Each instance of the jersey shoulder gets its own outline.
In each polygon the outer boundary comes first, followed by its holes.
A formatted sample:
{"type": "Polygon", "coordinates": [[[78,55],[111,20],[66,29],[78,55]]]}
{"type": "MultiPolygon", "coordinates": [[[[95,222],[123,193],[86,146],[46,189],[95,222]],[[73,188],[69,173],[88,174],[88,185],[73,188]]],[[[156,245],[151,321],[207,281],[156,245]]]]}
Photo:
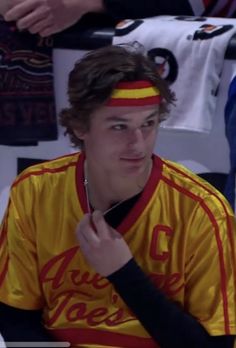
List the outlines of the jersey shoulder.
{"type": "Polygon", "coordinates": [[[183,195],[198,201],[204,201],[211,205],[217,205],[221,211],[221,207],[225,208],[229,211],[231,211],[231,208],[227,200],[224,196],[218,189],[195,173],[183,165],[166,159],[161,158],[162,164],[162,177],[164,182],[172,189],[176,192],[178,192],[183,195]]]}
{"type": "Polygon", "coordinates": [[[16,178],[13,183],[12,187],[19,186],[17,185],[33,180],[38,181],[44,180],[49,175],[51,178],[55,173],[58,178],[58,174],[64,175],[65,172],[76,167],[79,158],[81,154],[80,152],[75,153],[63,156],[50,160],[45,161],[34,165],[30,166],[22,171],[16,178]]]}

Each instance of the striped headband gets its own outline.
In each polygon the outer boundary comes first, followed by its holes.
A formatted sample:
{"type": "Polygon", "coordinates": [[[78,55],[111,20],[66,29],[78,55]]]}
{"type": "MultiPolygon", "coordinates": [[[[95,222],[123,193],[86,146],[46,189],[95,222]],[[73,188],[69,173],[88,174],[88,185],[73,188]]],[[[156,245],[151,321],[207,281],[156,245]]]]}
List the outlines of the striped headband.
{"type": "Polygon", "coordinates": [[[129,82],[124,81],[118,82],[113,91],[110,98],[106,104],[106,106],[136,106],[155,105],[160,104],[161,100],[160,92],[150,81],[146,80],[142,80],[138,81],[127,81],[129,82]]]}

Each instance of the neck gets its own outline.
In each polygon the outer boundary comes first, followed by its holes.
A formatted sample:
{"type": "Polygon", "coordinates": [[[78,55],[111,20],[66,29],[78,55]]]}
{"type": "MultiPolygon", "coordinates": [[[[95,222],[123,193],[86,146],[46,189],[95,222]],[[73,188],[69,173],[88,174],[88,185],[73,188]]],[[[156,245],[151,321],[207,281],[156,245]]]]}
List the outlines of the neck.
{"type": "Polygon", "coordinates": [[[85,161],[85,178],[87,183],[86,187],[87,193],[87,198],[91,206],[95,209],[101,210],[103,212],[109,209],[111,206],[124,201],[141,192],[144,188],[147,182],[151,172],[152,166],[152,162],[151,159],[148,166],[141,176],[136,178],[136,181],[132,178],[117,177],[114,175],[98,172],[91,169],[85,161]]]}

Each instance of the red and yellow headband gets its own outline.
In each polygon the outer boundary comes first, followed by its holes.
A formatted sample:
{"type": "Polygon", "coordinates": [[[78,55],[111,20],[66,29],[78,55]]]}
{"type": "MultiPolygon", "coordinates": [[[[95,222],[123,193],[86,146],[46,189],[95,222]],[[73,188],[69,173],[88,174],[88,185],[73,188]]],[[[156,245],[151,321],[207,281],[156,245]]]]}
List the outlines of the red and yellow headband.
{"type": "Polygon", "coordinates": [[[141,80],[139,81],[127,81],[129,82],[123,81],[119,82],[115,87],[110,98],[106,104],[106,106],[139,106],[152,105],[156,105],[160,104],[161,100],[160,92],[150,81],[146,80],[141,80]]]}

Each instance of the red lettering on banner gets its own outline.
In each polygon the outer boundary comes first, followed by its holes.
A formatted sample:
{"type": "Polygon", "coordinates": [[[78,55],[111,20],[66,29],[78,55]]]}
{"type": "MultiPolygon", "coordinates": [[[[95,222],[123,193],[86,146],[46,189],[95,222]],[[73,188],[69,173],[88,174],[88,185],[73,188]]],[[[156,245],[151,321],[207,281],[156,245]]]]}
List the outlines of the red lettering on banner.
{"type": "MultiPolygon", "coordinates": [[[[55,123],[55,114],[54,107],[53,103],[43,102],[34,102],[33,106],[27,102],[22,101],[20,102],[15,101],[13,102],[7,102],[0,104],[0,124],[3,126],[16,126],[19,124],[24,127],[31,126],[38,126],[38,125],[42,126],[55,123]]],[[[19,87],[22,89],[22,86],[19,87]]],[[[31,97],[34,98],[34,96],[31,97]]]]}
{"type": "Polygon", "coordinates": [[[31,125],[32,124],[32,120],[33,110],[31,105],[25,105],[19,104],[19,108],[21,117],[22,125],[27,126],[31,125]]]}
{"type": "Polygon", "coordinates": [[[51,116],[51,112],[50,108],[47,104],[43,103],[37,103],[39,104],[38,107],[37,117],[35,119],[35,124],[38,125],[45,125],[49,123],[50,117],[48,116],[51,116]],[[49,112],[50,109],[50,114],[49,112]]]}
{"type": "Polygon", "coordinates": [[[15,120],[16,110],[15,105],[12,103],[5,103],[4,105],[0,106],[0,122],[1,126],[13,126],[16,124],[15,120]]]}

